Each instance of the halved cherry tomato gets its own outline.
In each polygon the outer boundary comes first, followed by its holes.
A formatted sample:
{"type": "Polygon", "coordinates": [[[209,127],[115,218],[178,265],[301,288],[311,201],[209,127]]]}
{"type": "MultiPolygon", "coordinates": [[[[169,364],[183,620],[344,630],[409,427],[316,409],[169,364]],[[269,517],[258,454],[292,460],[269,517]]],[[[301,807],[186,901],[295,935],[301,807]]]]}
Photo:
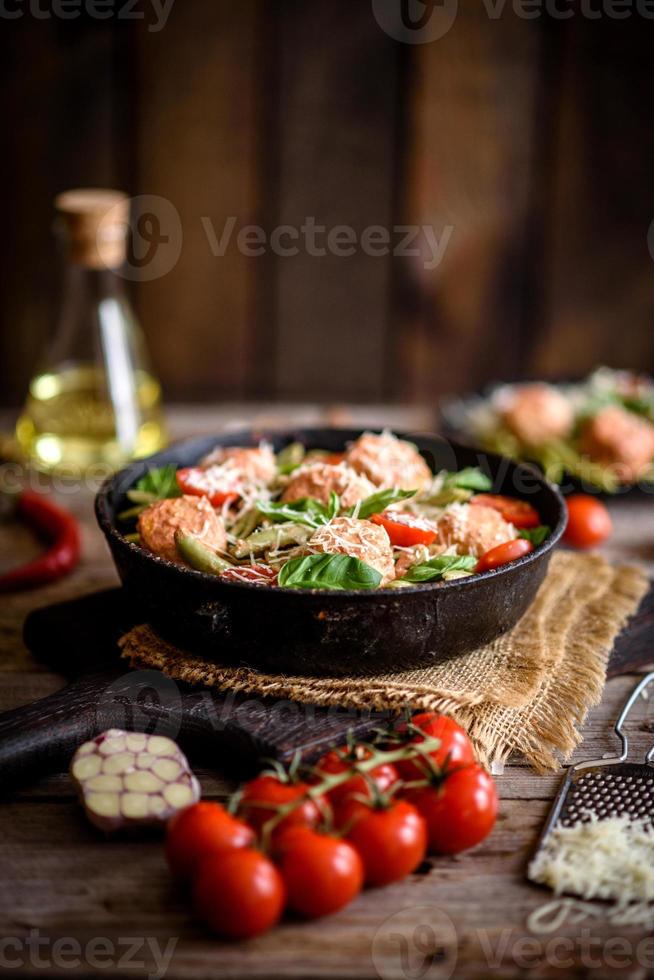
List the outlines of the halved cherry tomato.
{"type": "Polygon", "coordinates": [[[260,564],[249,565],[235,566],[225,571],[221,574],[220,578],[224,580],[236,582],[250,582],[255,584],[272,585],[276,583],[277,577],[277,572],[269,566],[260,564]]]}
{"type": "MultiPolygon", "coordinates": [[[[332,806],[335,810],[345,801],[355,795],[366,797],[372,797],[371,781],[379,792],[385,792],[400,779],[395,765],[385,763],[363,775],[356,775],[331,790],[327,795],[332,806]]],[[[362,744],[332,750],[322,757],[316,765],[320,777],[345,772],[357,763],[370,757],[372,751],[362,744]]],[[[336,826],[341,825],[335,812],[336,826]]]]}
{"type": "Polygon", "coordinates": [[[265,932],[278,922],[284,910],[286,891],[282,877],[273,863],[259,851],[246,848],[211,857],[199,867],[193,886],[194,905],[199,916],[219,935],[232,939],[247,939],[265,932]]]}
{"type": "Polygon", "coordinates": [[[486,494],[482,493],[474,496],[470,499],[470,505],[482,505],[498,511],[507,522],[513,524],[517,529],[536,527],[541,524],[540,516],[537,510],[530,504],[525,501],[498,494],[486,494]]]}
{"type": "Polygon", "coordinates": [[[564,541],[574,547],[583,549],[593,547],[601,543],[609,537],[612,532],[612,521],[606,506],[596,498],[587,495],[580,494],[567,497],[568,522],[564,536],[564,541]]]}
{"type": "Polygon", "coordinates": [[[186,467],[178,470],[176,474],[177,484],[184,495],[207,496],[213,507],[219,507],[238,498],[241,494],[234,488],[220,488],[213,485],[210,477],[211,467],[204,469],[200,467],[186,467]]]}
{"type": "Polygon", "coordinates": [[[429,849],[438,853],[454,854],[472,847],[487,837],[495,824],[498,808],[498,797],[495,782],[481,766],[473,765],[458,769],[445,776],[444,780],[438,784],[410,790],[407,794],[407,798],[423,816],[427,825],[429,849]]]}
{"type": "MultiPolygon", "coordinates": [[[[424,736],[438,738],[441,744],[438,749],[428,753],[428,757],[440,770],[444,767],[451,768],[471,764],[476,762],[473,746],[466,732],[452,718],[433,712],[424,712],[412,716],[411,724],[424,732],[424,736]]],[[[396,765],[401,778],[407,782],[425,777],[425,766],[420,764],[421,757],[414,759],[400,760],[396,765]]],[[[416,732],[409,740],[408,744],[419,744],[425,738],[416,732]]],[[[401,733],[406,730],[407,725],[399,725],[396,730],[401,733]]]]}
{"type": "MultiPolygon", "coordinates": [[[[285,782],[275,775],[266,774],[258,777],[245,784],[238,806],[238,814],[259,833],[263,826],[278,812],[278,808],[302,798],[311,787],[305,782],[285,782]]],[[[297,825],[313,827],[319,823],[324,803],[320,804],[311,799],[306,799],[277,825],[274,836],[278,837],[285,829],[297,825]]]]}
{"type": "Polygon", "coordinates": [[[477,564],[475,571],[478,573],[488,571],[509,563],[528,554],[534,550],[534,545],[529,541],[525,539],[515,539],[496,546],[481,556],[477,564]]]}
{"type": "Polygon", "coordinates": [[[356,849],[347,841],[304,827],[293,827],[283,833],[276,850],[275,856],[286,887],[289,907],[306,918],[316,918],[333,913],[345,906],[360,893],[364,880],[364,870],[361,858],[356,849]]]}
{"type": "Polygon", "coordinates": [[[251,827],[229,814],[220,804],[212,802],[199,802],[183,810],[168,823],[165,850],[169,865],[174,874],[183,878],[191,877],[200,863],[208,858],[234,849],[253,846],[255,835],[251,827]]]}
{"type": "Polygon", "coordinates": [[[399,547],[408,547],[420,544],[429,545],[436,539],[437,529],[433,522],[407,512],[387,511],[383,513],[372,515],[370,520],[386,529],[392,545],[399,547]]]}
{"type": "Polygon", "coordinates": [[[345,836],[355,847],[363,861],[366,883],[373,886],[384,885],[399,880],[414,871],[423,862],[427,848],[427,831],[424,819],[414,806],[405,800],[398,800],[378,806],[371,806],[351,798],[342,808],[343,826],[351,825],[345,836]]]}

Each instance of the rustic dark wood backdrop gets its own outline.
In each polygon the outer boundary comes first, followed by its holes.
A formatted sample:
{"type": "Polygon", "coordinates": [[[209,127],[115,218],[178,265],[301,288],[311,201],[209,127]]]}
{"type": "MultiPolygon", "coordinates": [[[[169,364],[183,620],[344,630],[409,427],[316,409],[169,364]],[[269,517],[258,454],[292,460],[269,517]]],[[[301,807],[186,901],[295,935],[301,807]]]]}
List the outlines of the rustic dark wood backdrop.
{"type": "Polygon", "coordinates": [[[568,20],[522,19],[507,4],[500,19],[491,19],[481,0],[460,0],[457,19],[445,38],[423,45],[398,44],[380,29],[368,0],[176,0],[165,29],[152,33],[148,19],[35,19],[25,3],[22,18],[0,21],[5,41],[2,74],[5,185],[1,263],[0,391],[3,402],[18,404],[50,325],[58,275],[51,235],[51,198],[66,187],[106,185],[168,198],[180,213],[184,235],[181,259],[169,275],[134,287],[135,301],[169,398],[269,398],[327,400],[435,400],[441,393],[478,385],[493,378],[582,373],[600,361],[654,370],[654,261],[648,252],[647,233],[654,216],[653,22],[638,15],[590,20],[576,8],[568,20]],[[416,224],[453,228],[442,264],[432,271],[407,258],[352,256],[247,257],[231,246],[223,257],[212,256],[201,217],[220,230],[228,216],[272,230],[277,224],[301,225],[308,215],[327,227],[416,224]]]}

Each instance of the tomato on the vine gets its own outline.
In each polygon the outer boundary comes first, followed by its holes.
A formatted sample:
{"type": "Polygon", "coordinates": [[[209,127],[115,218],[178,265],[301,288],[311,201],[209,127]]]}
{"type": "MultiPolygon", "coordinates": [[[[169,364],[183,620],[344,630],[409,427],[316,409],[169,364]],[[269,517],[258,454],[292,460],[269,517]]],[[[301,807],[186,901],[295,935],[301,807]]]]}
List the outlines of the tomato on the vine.
{"type": "Polygon", "coordinates": [[[355,898],[363,888],[364,870],[361,858],[354,847],[345,840],[301,826],[296,826],[284,831],[277,844],[275,856],[286,887],[289,908],[307,918],[316,918],[336,912],[355,898]]]}
{"type": "Polygon", "coordinates": [[[574,547],[582,549],[594,547],[608,538],[612,532],[612,522],[607,507],[599,500],[589,495],[577,494],[566,498],[568,517],[567,525],[564,535],[564,541],[574,547]]]}
{"type": "Polygon", "coordinates": [[[167,860],[172,871],[177,877],[188,878],[193,875],[199,863],[212,856],[232,850],[251,846],[254,842],[255,836],[251,827],[229,814],[220,804],[212,802],[199,802],[177,813],[168,824],[165,848],[167,860]]]}
{"type": "Polygon", "coordinates": [[[470,499],[470,505],[482,505],[493,509],[499,512],[506,522],[513,524],[518,529],[538,527],[541,523],[540,515],[537,510],[530,504],[522,500],[499,494],[491,494],[481,493],[474,496],[470,499]]]}
{"type": "MultiPolygon", "coordinates": [[[[476,760],[473,747],[467,734],[452,718],[433,712],[421,712],[411,717],[411,725],[420,730],[409,738],[408,745],[420,744],[427,737],[440,739],[440,744],[438,748],[426,754],[428,758],[439,770],[445,766],[452,767],[474,763],[476,760]]],[[[401,760],[395,764],[402,779],[407,782],[425,777],[425,764],[420,762],[425,756],[417,755],[415,759],[401,760]]],[[[406,724],[397,726],[397,731],[401,733],[407,730],[406,724]]]]}
{"type": "Polygon", "coordinates": [[[457,769],[446,775],[442,780],[421,788],[409,790],[406,797],[423,816],[427,826],[429,850],[439,853],[452,854],[471,848],[486,838],[495,824],[498,808],[498,797],[495,783],[491,776],[478,764],[457,769]]]}
{"type": "Polygon", "coordinates": [[[303,825],[313,827],[319,823],[324,803],[309,798],[302,800],[311,788],[308,783],[300,781],[284,781],[276,775],[266,774],[258,777],[245,784],[239,801],[238,814],[259,833],[265,824],[275,816],[279,809],[291,803],[298,802],[298,806],[278,823],[275,829],[275,835],[292,825],[303,825]]]}
{"type": "Polygon", "coordinates": [[[232,939],[250,938],[268,930],[278,922],[284,910],[286,895],[283,879],[275,865],[259,851],[248,848],[232,851],[210,858],[199,866],[193,885],[194,905],[199,916],[219,935],[232,939]]]}
{"type": "Polygon", "coordinates": [[[437,535],[437,528],[434,522],[408,512],[394,511],[390,510],[379,514],[374,514],[369,518],[372,522],[383,527],[387,532],[392,545],[398,547],[409,547],[420,544],[429,545],[434,541],[437,535]]]}
{"type": "Polygon", "coordinates": [[[530,541],[523,538],[519,538],[505,542],[491,549],[480,557],[475,570],[478,573],[492,570],[514,561],[530,553],[534,550],[534,545],[530,541]]]}
{"type": "MultiPolygon", "coordinates": [[[[327,793],[327,797],[335,809],[353,795],[370,797],[372,784],[381,792],[386,792],[399,778],[398,770],[392,763],[384,763],[363,775],[354,774],[350,779],[332,789],[327,793]]],[[[370,758],[371,750],[362,744],[334,749],[324,755],[316,764],[317,778],[346,772],[358,763],[370,758]]]]}
{"type": "Polygon", "coordinates": [[[373,886],[384,885],[401,879],[415,870],[424,860],[427,849],[427,832],[424,819],[413,805],[405,800],[393,800],[371,805],[352,799],[343,804],[340,814],[342,825],[346,830],[346,837],[354,845],[362,860],[365,870],[366,883],[373,886]]]}

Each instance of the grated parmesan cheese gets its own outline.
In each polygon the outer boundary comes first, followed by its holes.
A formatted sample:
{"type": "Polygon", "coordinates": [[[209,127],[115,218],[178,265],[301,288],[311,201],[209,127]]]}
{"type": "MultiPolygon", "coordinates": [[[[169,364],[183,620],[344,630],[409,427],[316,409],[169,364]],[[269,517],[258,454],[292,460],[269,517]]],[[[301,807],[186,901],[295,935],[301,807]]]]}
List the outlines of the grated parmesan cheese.
{"type": "MultiPolygon", "coordinates": [[[[611,922],[617,925],[636,924],[654,926],[654,828],[649,821],[632,820],[626,815],[599,820],[594,814],[588,814],[589,820],[570,827],[556,826],[530,864],[527,872],[529,880],[549,886],[557,895],[572,893],[587,899],[599,899],[613,902],[607,913],[611,922]]],[[[539,909],[530,918],[530,927],[539,932],[539,915],[545,910],[539,909]]],[[[568,899],[562,904],[572,907],[568,899]]]]}

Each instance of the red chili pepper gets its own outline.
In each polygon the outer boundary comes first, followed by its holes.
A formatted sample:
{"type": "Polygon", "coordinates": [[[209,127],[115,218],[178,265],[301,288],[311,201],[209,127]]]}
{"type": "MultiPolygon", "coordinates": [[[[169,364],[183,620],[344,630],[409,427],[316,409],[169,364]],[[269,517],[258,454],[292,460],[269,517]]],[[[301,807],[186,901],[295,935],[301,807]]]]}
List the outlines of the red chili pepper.
{"type": "Polygon", "coordinates": [[[79,561],[81,549],[79,527],[77,521],[70,513],[59,506],[46,496],[29,490],[24,490],[18,497],[15,510],[16,516],[28,526],[45,538],[49,545],[48,550],[39,557],[0,576],[0,592],[17,591],[34,587],[54,581],[70,573],[79,561]]]}

